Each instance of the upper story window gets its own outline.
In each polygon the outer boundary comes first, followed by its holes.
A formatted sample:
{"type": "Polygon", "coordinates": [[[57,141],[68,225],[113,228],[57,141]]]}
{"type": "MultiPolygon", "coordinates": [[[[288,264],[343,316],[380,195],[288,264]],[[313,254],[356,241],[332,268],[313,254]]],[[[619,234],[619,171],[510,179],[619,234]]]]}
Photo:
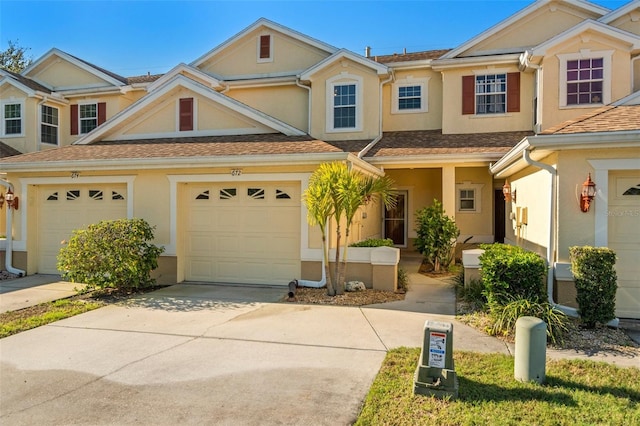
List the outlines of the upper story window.
{"type": "Polygon", "coordinates": [[[102,102],[96,102],[92,103],[87,103],[71,105],[71,111],[70,118],[71,120],[70,127],[72,135],[85,134],[93,130],[98,126],[106,121],[106,103],[102,102]]]}
{"type": "Polygon", "coordinates": [[[602,104],[603,92],[604,63],[603,58],[593,58],[591,59],[571,60],[567,62],[567,73],[566,77],[567,81],[567,105],[596,104],[602,104]]]}
{"type": "Polygon", "coordinates": [[[560,63],[560,107],[586,107],[611,103],[611,66],[613,51],[592,51],[585,49],[579,53],[558,55],[560,63]]]}
{"type": "Polygon", "coordinates": [[[24,102],[20,101],[21,102],[7,102],[2,104],[2,136],[24,136],[24,130],[23,118],[24,112],[24,102]]]}
{"type": "Polygon", "coordinates": [[[45,105],[41,105],[41,142],[44,143],[57,145],[58,143],[59,112],[57,108],[45,105]]]}
{"type": "Polygon", "coordinates": [[[361,77],[347,74],[342,74],[331,79],[327,83],[327,131],[332,132],[360,131],[362,127],[362,95],[361,91],[362,81],[361,77]]]}
{"type": "Polygon", "coordinates": [[[509,112],[520,112],[520,73],[516,72],[514,73],[505,73],[479,74],[471,76],[463,76],[462,85],[462,114],[468,114],[484,115],[493,114],[503,114],[509,112]]]}
{"type": "Polygon", "coordinates": [[[87,133],[96,128],[98,124],[97,115],[97,104],[84,104],[79,106],[79,111],[80,133],[83,134],[87,133]]]}
{"type": "Polygon", "coordinates": [[[490,74],[488,75],[476,76],[476,83],[475,87],[476,97],[476,114],[485,114],[506,113],[506,93],[507,83],[506,74],[490,74]]]}
{"type": "Polygon", "coordinates": [[[334,85],[334,112],[333,127],[337,129],[340,128],[356,128],[356,84],[345,84],[343,85],[334,85]]]}
{"type": "Polygon", "coordinates": [[[273,49],[273,38],[269,35],[260,35],[257,42],[258,44],[257,48],[258,52],[257,58],[258,62],[271,62],[273,59],[272,55],[273,49]]]}
{"type": "Polygon", "coordinates": [[[428,110],[427,105],[427,96],[428,78],[422,79],[417,79],[410,78],[399,80],[393,84],[392,91],[393,91],[392,100],[392,113],[396,114],[403,113],[414,113],[425,112],[428,110]]]}

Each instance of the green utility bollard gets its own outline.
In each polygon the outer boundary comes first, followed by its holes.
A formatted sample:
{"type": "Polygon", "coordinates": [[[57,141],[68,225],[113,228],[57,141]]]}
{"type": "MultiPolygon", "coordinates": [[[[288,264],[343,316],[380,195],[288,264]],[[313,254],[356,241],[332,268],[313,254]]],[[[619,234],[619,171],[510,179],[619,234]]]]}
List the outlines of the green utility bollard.
{"type": "Polygon", "coordinates": [[[546,323],[539,318],[528,316],[518,318],[516,323],[515,346],[515,360],[514,373],[515,379],[524,382],[529,382],[533,381],[542,384],[545,380],[546,352],[546,323]]]}
{"type": "Polygon", "coordinates": [[[414,394],[430,395],[442,398],[456,398],[458,394],[458,380],[454,369],[453,350],[453,324],[426,320],[424,327],[424,341],[418,365],[414,375],[414,394]]]}

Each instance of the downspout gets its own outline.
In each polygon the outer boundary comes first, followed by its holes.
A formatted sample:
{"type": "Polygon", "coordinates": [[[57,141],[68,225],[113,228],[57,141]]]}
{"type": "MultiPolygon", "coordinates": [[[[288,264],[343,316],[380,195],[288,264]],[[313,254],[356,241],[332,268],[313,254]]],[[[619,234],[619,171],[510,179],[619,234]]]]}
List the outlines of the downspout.
{"type": "Polygon", "coordinates": [[[379,98],[379,129],[378,136],[375,138],[360,151],[357,155],[358,158],[361,159],[382,139],[383,135],[383,95],[382,91],[384,85],[394,80],[395,76],[394,75],[393,70],[390,70],[390,77],[380,83],[379,98]]]}
{"type": "Polygon", "coordinates": [[[300,87],[307,90],[308,92],[308,125],[307,134],[311,135],[311,116],[312,118],[311,109],[311,105],[312,107],[311,100],[312,102],[311,95],[311,87],[301,84],[300,79],[296,77],[296,86],[300,87]]]}
{"type": "MultiPolygon", "coordinates": [[[[47,97],[43,96],[42,100],[37,104],[36,113],[36,123],[38,123],[41,112],[40,109],[43,104],[47,101],[47,97]]],[[[37,133],[37,151],[41,151],[41,143],[42,139],[41,134],[42,131],[41,126],[38,126],[37,133]]]]}
{"type": "MultiPolygon", "coordinates": [[[[550,223],[546,259],[548,264],[547,281],[548,302],[555,308],[572,317],[579,317],[577,309],[556,303],[553,298],[553,293],[554,275],[553,271],[554,255],[554,250],[556,246],[555,231],[556,233],[555,218],[555,204],[557,188],[557,171],[553,166],[533,160],[530,156],[530,150],[526,148],[523,152],[523,159],[529,165],[548,171],[551,175],[552,181],[550,195],[550,213],[549,217],[550,223]]],[[[618,327],[619,323],[618,317],[606,324],[613,327],[618,327]]]]}
{"type": "MultiPolygon", "coordinates": [[[[13,267],[12,264],[12,225],[13,209],[7,206],[6,221],[6,234],[5,257],[5,269],[10,273],[21,277],[27,274],[25,271],[13,267]]],[[[0,179],[0,184],[13,192],[13,185],[3,179],[0,179]]]]}

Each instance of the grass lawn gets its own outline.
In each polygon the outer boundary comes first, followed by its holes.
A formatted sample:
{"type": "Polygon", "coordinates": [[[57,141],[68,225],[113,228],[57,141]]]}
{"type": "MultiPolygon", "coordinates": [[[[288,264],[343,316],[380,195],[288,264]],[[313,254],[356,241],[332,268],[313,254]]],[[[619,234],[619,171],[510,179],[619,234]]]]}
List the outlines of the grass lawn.
{"type": "Polygon", "coordinates": [[[15,334],[73,316],[96,309],[105,305],[104,302],[88,300],[62,299],[52,302],[44,303],[18,311],[7,312],[0,314],[0,338],[6,337],[15,334]]]}
{"type": "Polygon", "coordinates": [[[574,360],[546,361],[546,383],[542,385],[518,382],[514,378],[514,359],[507,355],[454,352],[455,368],[459,381],[459,397],[455,400],[445,400],[423,395],[413,395],[414,374],[420,354],[420,348],[399,348],[389,352],[370,390],[356,425],[581,425],[640,425],[640,368],[620,368],[609,364],[574,360]]]}

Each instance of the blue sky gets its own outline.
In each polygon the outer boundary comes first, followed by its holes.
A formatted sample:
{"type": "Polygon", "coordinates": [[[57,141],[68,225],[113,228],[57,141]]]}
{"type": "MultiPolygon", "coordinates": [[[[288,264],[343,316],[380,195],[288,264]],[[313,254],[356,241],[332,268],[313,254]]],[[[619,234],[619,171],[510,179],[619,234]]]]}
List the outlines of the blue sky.
{"type": "MultiPolygon", "coordinates": [[[[180,62],[189,63],[263,17],[337,47],[363,54],[365,46],[371,46],[373,56],[399,52],[406,48],[408,52],[455,47],[534,2],[515,0],[425,0],[402,1],[349,0],[335,1],[299,0],[278,1],[212,0],[190,1],[152,1],[140,0],[118,1],[23,1],[0,0],[0,50],[6,49],[9,39],[30,49],[27,54],[35,59],[54,47],[124,76],[164,73],[180,62]]],[[[612,9],[625,5],[627,0],[593,0],[596,4],[612,9]]]]}

